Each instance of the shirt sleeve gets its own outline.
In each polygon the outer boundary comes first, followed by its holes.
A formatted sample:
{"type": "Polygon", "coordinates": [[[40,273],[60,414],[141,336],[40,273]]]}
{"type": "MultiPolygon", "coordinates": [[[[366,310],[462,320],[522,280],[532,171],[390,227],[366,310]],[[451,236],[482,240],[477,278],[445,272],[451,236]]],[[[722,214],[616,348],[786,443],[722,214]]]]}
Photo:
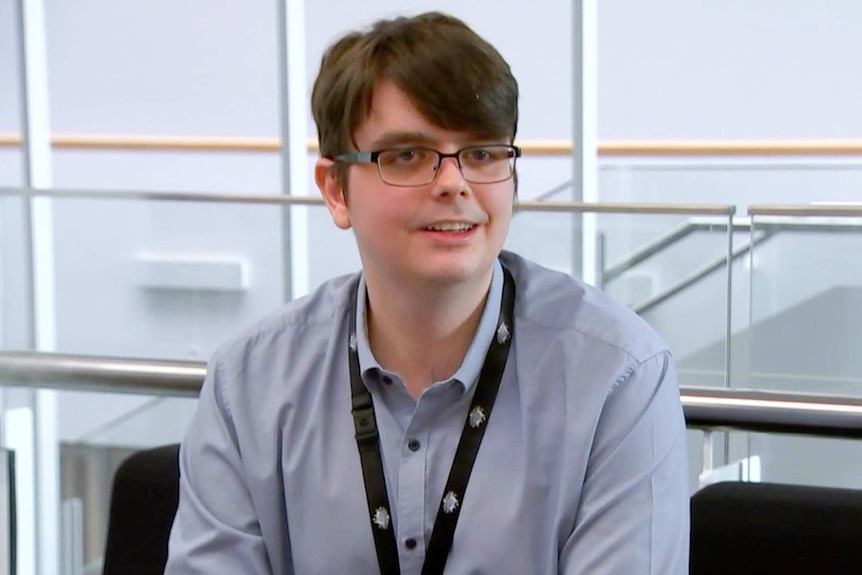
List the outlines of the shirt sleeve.
{"type": "Polygon", "coordinates": [[[216,573],[241,573],[245,575],[273,575],[250,491],[246,482],[234,425],[222,393],[222,371],[215,359],[210,365],[200,395],[196,413],[181,445],[179,458],[180,476],[179,502],[169,541],[169,556],[164,575],[210,575],[216,573]]]}
{"type": "Polygon", "coordinates": [[[689,566],[689,505],[686,432],[675,368],[669,352],[663,352],[641,363],[620,378],[606,400],[594,438],[575,527],[560,555],[559,570],[560,575],[687,575],[689,566]]]}

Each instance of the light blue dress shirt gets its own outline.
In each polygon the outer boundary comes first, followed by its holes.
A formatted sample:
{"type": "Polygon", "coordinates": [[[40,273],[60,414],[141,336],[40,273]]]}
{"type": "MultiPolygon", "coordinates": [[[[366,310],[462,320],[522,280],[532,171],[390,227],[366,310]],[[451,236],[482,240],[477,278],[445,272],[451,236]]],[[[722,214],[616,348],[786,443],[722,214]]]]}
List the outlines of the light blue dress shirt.
{"type": "MultiPolygon", "coordinates": [[[[659,336],[634,313],[599,290],[506,252],[500,256],[516,282],[515,327],[510,355],[466,493],[446,570],[450,574],[683,575],[688,574],[689,510],[685,429],[673,360],[659,336]]],[[[166,575],[219,574],[270,575],[379,574],[351,412],[347,348],[349,290],[356,276],[332,280],[309,296],[295,301],[216,353],[211,361],[196,412],[180,451],[181,486],[179,506],[171,535],[166,575]]],[[[358,299],[357,323],[362,377],[374,400],[402,574],[419,575],[438,506],[474,388],[499,312],[503,276],[498,264],[477,333],[459,370],[448,380],[435,383],[414,402],[398,376],[381,368],[369,348],[365,327],[364,296],[358,299]]]]}

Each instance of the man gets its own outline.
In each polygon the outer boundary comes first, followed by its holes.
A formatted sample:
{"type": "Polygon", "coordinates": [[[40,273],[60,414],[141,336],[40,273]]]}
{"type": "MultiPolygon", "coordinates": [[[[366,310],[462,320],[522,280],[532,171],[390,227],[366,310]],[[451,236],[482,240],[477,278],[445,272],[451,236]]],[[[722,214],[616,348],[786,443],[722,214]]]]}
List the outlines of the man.
{"type": "Polygon", "coordinates": [[[637,316],[596,289],[501,250],[511,220],[516,190],[517,83],[500,54],[457,19],[432,13],[376,23],[371,30],[346,36],[327,51],[311,97],[322,151],[314,175],[336,226],[354,231],[362,262],[362,274],[332,280],[218,351],[211,361],[195,418],[181,447],[181,500],[171,536],[167,575],[224,574],[452,574],[681,575],[688,572],[688,510],[686,438],[673,362],[662,341],[637,316]]]}

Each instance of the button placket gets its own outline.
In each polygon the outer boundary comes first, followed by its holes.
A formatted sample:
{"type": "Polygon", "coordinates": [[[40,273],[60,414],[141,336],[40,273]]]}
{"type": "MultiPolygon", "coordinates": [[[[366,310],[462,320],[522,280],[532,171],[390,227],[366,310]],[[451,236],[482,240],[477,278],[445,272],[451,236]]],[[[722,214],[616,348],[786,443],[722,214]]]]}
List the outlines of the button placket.
{"type": "Polygon", "coordinates": [[[427,486],[427,479],[425,455],[427,451],[429,434],[427,424],[429,418],[423,412],[429,408],[428,403],[420,400],[405,431],[399,463],[398,498],[398,507],[397,511],[399,519],[397,536],[400,541],[399,552],[402,572],[413,572],[418,573],[421,569],[424,556],[425,506],[427,486]]]}

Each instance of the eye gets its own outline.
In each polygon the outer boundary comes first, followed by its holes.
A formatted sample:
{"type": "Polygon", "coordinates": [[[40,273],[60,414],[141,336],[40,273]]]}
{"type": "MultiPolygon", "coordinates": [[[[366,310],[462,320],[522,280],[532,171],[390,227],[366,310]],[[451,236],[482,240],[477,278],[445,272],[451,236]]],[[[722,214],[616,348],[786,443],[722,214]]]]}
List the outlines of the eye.
{"type": "Polygon", "coordinates": [[[407,166],[422,162],[428,156],[428,152],[420,148],[401,148],[399,149],[387,150],[380,155],[380,159],[385,165],[400,166],[407,166]]]}
{"type": "Polygon", "coordinates": [[[402,150],[398,150],[395,155],[395,159],[400,162],[408,163],[416,159],[418,155],[416,149],[404,149],[402,150]]]}
{"type": "Polygon", "coordinates": [[[494,160],[494,155],[490,149],[486,148],[472,148],[466,151],[467,161],[474,163],[482,163],[494,160]]]}

